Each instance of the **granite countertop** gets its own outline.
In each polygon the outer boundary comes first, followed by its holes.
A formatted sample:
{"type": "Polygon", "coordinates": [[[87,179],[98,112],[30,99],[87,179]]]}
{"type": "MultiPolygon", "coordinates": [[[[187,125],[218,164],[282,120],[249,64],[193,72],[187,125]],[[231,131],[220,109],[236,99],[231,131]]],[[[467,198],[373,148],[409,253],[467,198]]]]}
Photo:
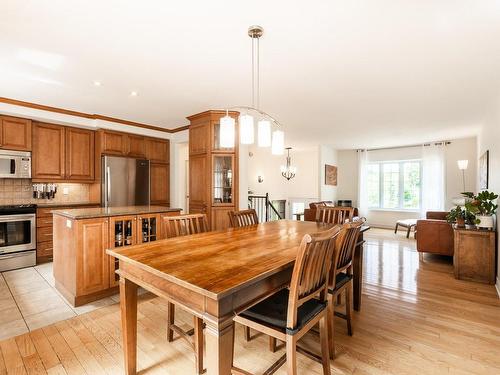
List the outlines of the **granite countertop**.
{"type": "Polygon", "coordinates": [[[127,206],[123,207],[111,207],[105,208],[101,207],[97,208],[81,208],[57,210],[57,209],[51,212],[55,215],[60,215],[72,219],[83,219],[118,216],[158,213],[181,211],[181,208],[173,208],[162,206],[127,206]]]}
{"type": "Polygon", "coordinates": [[[63,203],[65,202],[50,203],[46,202],[42,203],[35,203],[37,206],[37,208],[45,208],[56,207],[54,208],[61,207],[75,207],[96,206],[100,206],[100,203],[80,202],[73,202],[63,203]]]}

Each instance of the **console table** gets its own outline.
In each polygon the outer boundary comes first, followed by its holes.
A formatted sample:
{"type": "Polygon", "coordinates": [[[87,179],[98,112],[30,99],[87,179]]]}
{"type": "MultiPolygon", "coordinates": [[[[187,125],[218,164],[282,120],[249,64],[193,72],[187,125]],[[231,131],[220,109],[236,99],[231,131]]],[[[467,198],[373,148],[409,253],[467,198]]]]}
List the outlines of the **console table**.
{"type": "Polygon", "coordinates": [[[473,229],[463,229],[454,227],[454,274],[457,279],[474,281],[492,284],[495,284],[495,261],[496,235],[496,231],[473,229]]]}

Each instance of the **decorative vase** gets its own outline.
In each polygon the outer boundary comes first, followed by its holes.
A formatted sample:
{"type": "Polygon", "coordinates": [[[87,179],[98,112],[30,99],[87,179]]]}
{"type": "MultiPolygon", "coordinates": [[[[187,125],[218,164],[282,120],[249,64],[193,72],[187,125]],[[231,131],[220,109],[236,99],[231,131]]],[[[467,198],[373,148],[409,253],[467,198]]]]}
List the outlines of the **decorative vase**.
{"type": "Polygon", "coordinates": [[[476,219],[480,222],[476,225],[480,228],[491,229],[494,227],[494,223],[493,216],[491,215],[476,215],[476,219]]]}

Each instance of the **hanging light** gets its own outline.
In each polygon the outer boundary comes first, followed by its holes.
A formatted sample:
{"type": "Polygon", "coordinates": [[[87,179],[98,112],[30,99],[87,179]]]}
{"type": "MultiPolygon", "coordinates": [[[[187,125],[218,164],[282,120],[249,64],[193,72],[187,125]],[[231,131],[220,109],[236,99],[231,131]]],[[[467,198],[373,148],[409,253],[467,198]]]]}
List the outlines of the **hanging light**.
{"type": "Polygon", "coordinates": [[[297,169],[291,165],[291,160],[290,153],[291,147],[287,147],[286,150],[287,150],[286,165],[282,165],[280,169],[281,169],[281,173],[283,177],[289,180],[295,177],[297,169]]]}
{"type": "Polygon", "coordinates": [[[271,125],[269,121],[265,120],[260,120],[258,123],[258,146],[261,147],[270,147],[271,145],[271,125]]]}
{"type": "Polygon", "coordinates": [[[241,144],[253,144],[254,142],[254,119],[252,116],[248,115],[241,115],[239,118],[239,122],[240,140],[241,144]]]}
{"type": "Polygon", "coordinates": [[[233,148],[235,141],[235,122],[234,118],[233,118],[228,115],[228,111],[226,111],[226,115],[220,119],[220,147],[225,148],[233,148]]]}
{"type": "Polygon", "coordinates": [[[275,130],[272,134],[272,141],[271,150],[273,155],[283,155],[284,153],[284,132],[280,130],[275,130]]]}

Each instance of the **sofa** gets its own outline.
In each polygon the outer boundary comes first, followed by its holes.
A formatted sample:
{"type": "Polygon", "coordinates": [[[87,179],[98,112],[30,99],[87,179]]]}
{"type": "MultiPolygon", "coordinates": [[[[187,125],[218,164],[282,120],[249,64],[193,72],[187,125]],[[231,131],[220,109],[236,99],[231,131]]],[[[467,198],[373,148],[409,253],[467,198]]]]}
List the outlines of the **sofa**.
{"type": "Polygon", "coordinates": [[[433,211],[426,212],[426,219],[417,220],[416,229],[417,251],[421,253],[430,253],[442,255],[453,256],[454,252],[454,235],[452,225],[445,220],[449,212],[433,211]]]}

